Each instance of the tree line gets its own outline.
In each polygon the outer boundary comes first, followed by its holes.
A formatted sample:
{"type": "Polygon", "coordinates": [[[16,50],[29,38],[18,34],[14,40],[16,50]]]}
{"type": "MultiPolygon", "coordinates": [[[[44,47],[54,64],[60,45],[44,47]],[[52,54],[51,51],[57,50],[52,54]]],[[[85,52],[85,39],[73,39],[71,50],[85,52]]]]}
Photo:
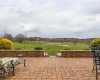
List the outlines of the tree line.
{"type": "Polygon", "coordinates": [[[11,35],[13,34],[5,33],[0,37],[2,38],[6,38],[12,41],[21,43],[22,42],[25,40],[26,36],[22,34],[18,34],[14,37],[11,35]]]}
{"type": "Polygon", "coordinates": [[[18,34],[14,37],[13,38],[12,34],[6,33],[0,37],[2,38],[6,38],[14,42],[18,42],[21,43],[25,40],[32,41],[45,41],[58,42],[67,42],[80,43],[78,42],[86,43],[90,43],[94,38],[81,39],[77,38],[48,38],[34,37],[29,37],[29,38],[22,34],[18,34]]]}

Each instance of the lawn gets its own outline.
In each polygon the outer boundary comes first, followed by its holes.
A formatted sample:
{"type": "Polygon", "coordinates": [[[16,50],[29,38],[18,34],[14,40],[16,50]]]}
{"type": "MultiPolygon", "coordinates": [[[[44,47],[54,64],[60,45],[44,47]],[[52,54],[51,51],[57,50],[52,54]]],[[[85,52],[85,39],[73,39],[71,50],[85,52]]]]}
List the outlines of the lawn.
{"type": "Polygon", "coordinates": [[[28,50],[34,50],[34,48],[38,47],[42,47],[43,49],[44,51],[45,49],[45,53],[46,52],[50,55],[54,55],[58,53],[60,53],[61,50],[89,50],[89,44],[83,43],[78,43],[64,42],[52,42],[38,41],[26,41],[20,44],[18,42],[14,42],[14,49],[28,50]]]}

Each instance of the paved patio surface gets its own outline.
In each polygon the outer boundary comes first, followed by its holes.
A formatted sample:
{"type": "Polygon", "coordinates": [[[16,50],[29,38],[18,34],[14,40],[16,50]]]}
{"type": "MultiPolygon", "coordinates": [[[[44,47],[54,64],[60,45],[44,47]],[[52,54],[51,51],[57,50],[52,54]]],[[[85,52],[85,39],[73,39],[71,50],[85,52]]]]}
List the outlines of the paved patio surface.
{"type": "Polygon", "coordinates": [[[93,62],[92,64],[92,58],[57,58],[53,57],[49,58],[49,57],[40,58],[36,58],[32,57],[34,58],[26,58],[27,62],[26,63],[26,67],[23,66],[23,64],[18,65],[15,70],[15,76],[13,76],[10,74],[5,78],[3,75],[0,79],[1,80],[95,80],[95,70],[92,74],[91,70],[92,71],[93,62]]]}

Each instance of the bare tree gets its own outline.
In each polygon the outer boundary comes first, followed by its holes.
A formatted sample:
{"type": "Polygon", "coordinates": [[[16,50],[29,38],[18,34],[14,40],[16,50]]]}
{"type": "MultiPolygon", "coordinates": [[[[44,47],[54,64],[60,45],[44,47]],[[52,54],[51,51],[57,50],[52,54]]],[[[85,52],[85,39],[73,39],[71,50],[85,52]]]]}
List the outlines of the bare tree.
{"type": "Polygon", "coordinates": [[[7,33],[5,33],[3,37],[8,39],[12,41],[13,41],[13,36],[11,34],[7,33]]]}
{"type": "Polygon", "coordinates": [[[15,36],[15,41],[16,41],[20,43],[22,43],[24,41],[25,37],[23,34],[19,34],[15,36]]]}

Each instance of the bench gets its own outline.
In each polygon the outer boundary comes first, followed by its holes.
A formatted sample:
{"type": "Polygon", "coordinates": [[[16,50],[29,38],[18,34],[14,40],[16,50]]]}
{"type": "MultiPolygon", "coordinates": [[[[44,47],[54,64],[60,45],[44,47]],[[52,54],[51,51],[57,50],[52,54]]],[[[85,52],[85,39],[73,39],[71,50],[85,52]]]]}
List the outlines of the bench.
{"type": "Polygon", "coordinates": [[[9,71],[11,71],[13,76],[15,75],[14,70],[15,72],[15,67],[20,64],[24,64],[24,68],[25,67],[26,59],[17,58],[8,57],[0,59],[0,76],[4,74],[5,74],[5,78],[7,76],[9,71]]]}

